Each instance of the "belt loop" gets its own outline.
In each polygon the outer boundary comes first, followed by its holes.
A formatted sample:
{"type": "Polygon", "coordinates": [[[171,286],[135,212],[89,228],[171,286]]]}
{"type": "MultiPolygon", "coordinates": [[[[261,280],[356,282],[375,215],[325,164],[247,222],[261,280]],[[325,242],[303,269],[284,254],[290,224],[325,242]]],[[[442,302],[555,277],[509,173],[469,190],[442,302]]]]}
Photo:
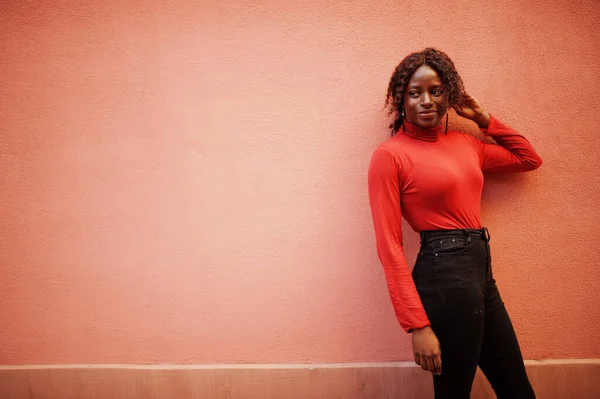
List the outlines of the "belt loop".
{"type": "Polygon", "coordinates": [[[470,243],[471,239],[471,237],[469,233],[469,231],[465,230],[463,230],[463,232],[465,235],[465,239],[467,243],[470,243]]]}
{"type": "Polygon", "coordinates": [[[490,236],[488,229],[485,227],[483,227],[482,230],[482,236],[486,242],[489,242],[491,237],[490,236]]]}

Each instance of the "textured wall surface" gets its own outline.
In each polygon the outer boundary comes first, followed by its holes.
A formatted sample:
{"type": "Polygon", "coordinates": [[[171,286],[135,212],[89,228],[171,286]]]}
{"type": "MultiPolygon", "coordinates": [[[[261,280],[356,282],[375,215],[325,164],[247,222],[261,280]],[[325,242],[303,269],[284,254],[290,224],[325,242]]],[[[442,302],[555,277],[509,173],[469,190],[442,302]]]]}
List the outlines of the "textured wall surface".
{"type": "MultiPolygon", "coordinates": [[[[527,359],[600,357],[599,235],[600,179],[597,163],[600,141],[597,103],[600,80],[600,4],[596,1],[456,1],[444,6],[423,0],[352,2],[292,1],[164,2],[144,1],[2,1],[0,9],[0,364],[81,363],[253,363],[385,361],[411,359],[409,338],[395,320],[376,253],[366,190],[367,169],[372,149],[389,136],[383,103],[389,77],[404,54],[433,44],[452,56],[469,90],[492,114],[526,134],[544,159],[542,168],[526,175],[489,177],[484,190],[483,221],[491,231],[495,273],[527,359]]],[[[407,250],[411,264],[417,249],[417,239],[405,224],[407,250]]]]}

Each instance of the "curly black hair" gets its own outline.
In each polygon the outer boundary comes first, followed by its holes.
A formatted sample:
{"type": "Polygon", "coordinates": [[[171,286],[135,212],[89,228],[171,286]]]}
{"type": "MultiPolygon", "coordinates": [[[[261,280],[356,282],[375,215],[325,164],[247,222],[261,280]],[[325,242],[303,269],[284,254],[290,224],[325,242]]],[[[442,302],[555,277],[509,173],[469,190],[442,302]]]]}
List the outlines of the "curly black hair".
{"type": "Polygon", "coordinates": [[[409,81],[414,72],[421,66],[427,65],[436,71],[441,79],[446,93],[447,93],[450,106],[457,105],[461,103],[464,92],[464,85],[451,59],[443,52],[434,48],[426,48],[425,50],[413,53],[404,58],[396,68],[390,80],[387,93],[386,102],[386,107],[389,106],[389,115],[394,114],[395,118],[394,122],[390,126],[393,136],[403,124],[404,118],[402,111],[404,106],[404,95],[409,81]]]}

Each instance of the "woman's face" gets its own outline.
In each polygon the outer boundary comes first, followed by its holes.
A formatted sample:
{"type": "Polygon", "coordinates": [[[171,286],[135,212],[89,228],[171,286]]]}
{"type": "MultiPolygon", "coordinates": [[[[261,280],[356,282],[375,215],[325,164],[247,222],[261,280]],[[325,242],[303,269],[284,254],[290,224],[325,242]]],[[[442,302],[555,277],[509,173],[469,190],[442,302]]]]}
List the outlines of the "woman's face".
{"type": "Polygon", "coordinates": [[[420,127],[427,128],[435,127],[441,124],[442,119],[446,113],[448,108],[448,97],[445,91],[441,80],[436,71],[427,65],[423,65],[414,72],[410,79],[404,95],[405,118],[420,127]]]}

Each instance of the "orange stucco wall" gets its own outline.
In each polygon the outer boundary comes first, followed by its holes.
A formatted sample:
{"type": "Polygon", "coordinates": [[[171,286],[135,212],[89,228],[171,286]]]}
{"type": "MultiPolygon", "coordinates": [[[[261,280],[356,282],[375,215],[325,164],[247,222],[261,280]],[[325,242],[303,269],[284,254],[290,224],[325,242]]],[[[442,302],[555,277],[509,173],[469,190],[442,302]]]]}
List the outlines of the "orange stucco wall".
{"type": "MultiPolygon", "coordinates": [[[[483,197],[483,220],[491,232],[495,274],[528,359],[600,357],[599,235],[600,183],[597,160],[600,149],[600,116],[597,105],[600,76],[600,4],[596,1],[457,1],[448,3],[389,1],[350,2],[296,1],[161,2],[145,1],[4,1],[0,5],[0,364],[81,363],[223,363],[347,362],[410,359],[410,342],[395,320],[375,250],[366,189],[366,173],[372,149],[389,136],[383,103],[389,77],[403,55],[433,44],[453,56],[468,89],[495,115],[528,136],[545,160],[541,169],[525,175],[488,178],[483,197]]],[[[412,262],[417,248],[416,234],[407,234],[407,249],[412,262]]]]}

